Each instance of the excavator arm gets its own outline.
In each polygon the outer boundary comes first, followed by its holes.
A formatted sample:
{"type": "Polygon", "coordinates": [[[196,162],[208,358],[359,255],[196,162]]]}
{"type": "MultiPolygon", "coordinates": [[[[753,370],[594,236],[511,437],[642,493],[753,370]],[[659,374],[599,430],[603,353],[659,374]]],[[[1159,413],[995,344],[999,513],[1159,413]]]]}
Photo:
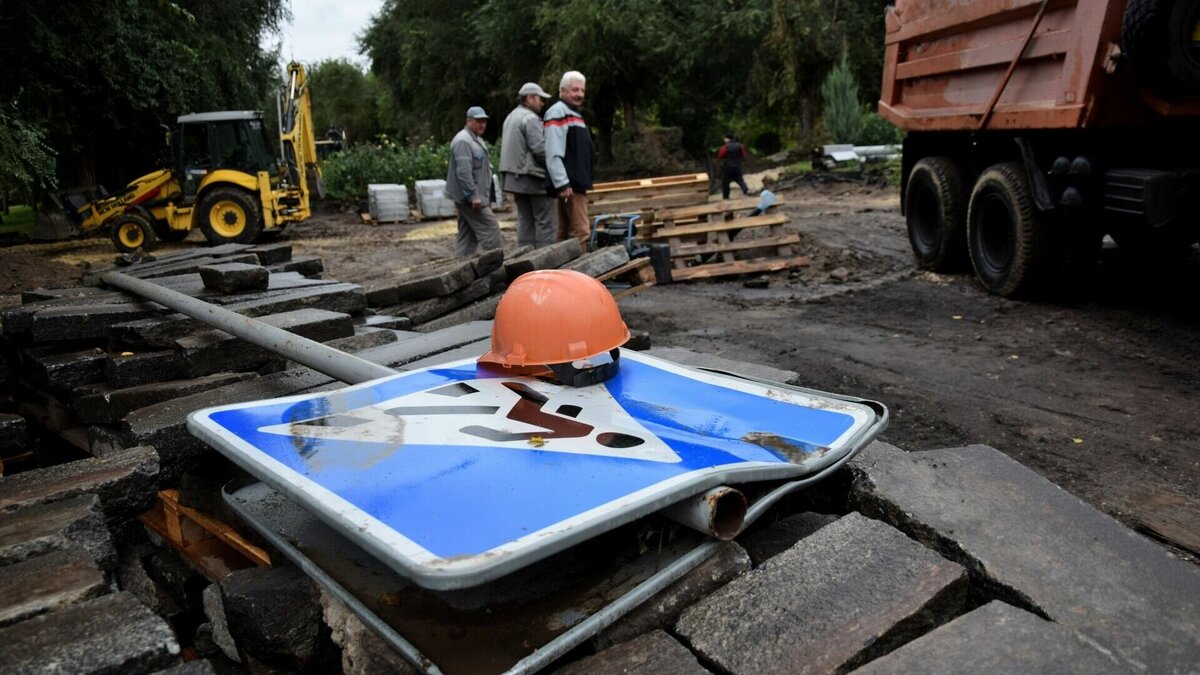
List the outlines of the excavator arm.
{"type": "Polygon", "coordinates": [[[282,154],[286,167],[288,184],[300,190],[303,210],[308,210],[310,192],[315,191],[319,197],[324,197],[324,185],[317,159],[316,142],[311,109],[310,92],[306,71],[301,64],[293,62],[288,65],[288,81],[281,98],[280,115],[280,137],[282,154]]]}

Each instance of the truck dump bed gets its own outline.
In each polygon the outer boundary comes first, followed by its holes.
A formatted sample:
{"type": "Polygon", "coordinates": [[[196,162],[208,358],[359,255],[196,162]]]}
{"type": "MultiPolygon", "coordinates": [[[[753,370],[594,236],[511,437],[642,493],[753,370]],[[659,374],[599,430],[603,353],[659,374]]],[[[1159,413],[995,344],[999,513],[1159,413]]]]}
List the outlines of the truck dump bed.
{"type": "Polygon", "coordinates": [[[1131,114],[1130,106],[1113,99],[1138,97],[1123,78],[1110,76],[1120,37],[1124,0],[958,0],[897,0],[886,15],[886,44],[880,113],[904,130],[977,130],[985,120],[987,129],[1065,129],[1108,123],[1131,114]],[[1024,45],[1023,55],[1006,81],[1006,74],[1024,45]]]}

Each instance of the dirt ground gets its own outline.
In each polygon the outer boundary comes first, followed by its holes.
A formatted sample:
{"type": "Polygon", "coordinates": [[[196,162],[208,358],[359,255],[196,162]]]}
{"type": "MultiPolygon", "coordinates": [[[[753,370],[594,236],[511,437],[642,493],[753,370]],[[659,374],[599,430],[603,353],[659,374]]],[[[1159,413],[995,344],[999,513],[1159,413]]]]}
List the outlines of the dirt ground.
{"type": "MultiPolygon", "coordinates": [[[[1195,537],[1200,513],[1200,347],[1196,289],[1200,287],[1200,261],[1196,255],[1177,267],[1138,268],[1110,248],[1085,293],[1071,299],[1020,303],[988,295],[967,275],[935,275],[913,271],[896,189],[847,183],[801,185],[780,192],[810,267],[760,276],[766,287],[748,287],[746,278],[658,286],[622,301],[621,310],[630,328],[649,330],[654,346],[676,346],[800,372],[802,385],[882,401],[892,417],[881,439],[911,451],[980,443],[1000,449],[1086,501],[1132,526],[1163,532],[1180,542],[1195,537]]],[[[453,221],[371,226],[362,224],[357,215],[328,210],[283,234],[297,254],[323,257],[329,278],[363,283],[395,276],[407,267],[452,254],[453,221]]],[[[90,265],[110,263],[114,254],[106,238],[0,249],[0,295],[44,285],[73,285],[90,265]]],[[[501,231],[510,246],[515,236],[509,219],[501,231]]],[[[195,239],[163,249],[202,245],[195,239]]],[[[20,300],[11,295],[0,297],[0,305],[20,300]]],[[[751,177],[752,188],[762,184],[760,175],[751,177]]],[[[1197,559],[1173,546],[1176,555],[1197,559]]]]}

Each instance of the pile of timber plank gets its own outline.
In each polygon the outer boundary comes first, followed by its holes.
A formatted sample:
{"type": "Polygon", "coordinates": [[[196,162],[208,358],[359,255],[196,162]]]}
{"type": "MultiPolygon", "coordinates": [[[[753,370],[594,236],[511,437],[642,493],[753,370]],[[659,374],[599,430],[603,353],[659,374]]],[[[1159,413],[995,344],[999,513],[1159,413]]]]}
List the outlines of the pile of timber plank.
{"type": "Polygon", "coordinates": [[[708,200],[709,176],[705,173],[688,174],[609,182],[595,184],[587,194],[589,217],[605,214],[632,213],[642,213],[644,221],[657,209],[703,204],[708,200]]]}
{"type": "Polygon", "coordinates": [[[678,281],[781,270],[811,264],[807,257],[794,254],[792,247],[800,242],[798,234],[785,232],[784,227],[790,220],[786,214],[774,212],[774,207],[761,214],[752,215],[759,202],[754,197],[679,207],[658,209],[639,233],[641,241],[669,243],[672,260],[672,280],[678,281]]]}
{"type": "Polygon", "coordinates": [[[597,184],[589,194],[589,216],[624,214],[638,214],[637,240],[645,244],[669,244],[672,260],[671,281],[682,281],[722,276],[775,271],[809,264],[807,257],[795,255],[791,247],[799,242],[798,236],[783,231],[789,217],[779,213],[748,214],[759,204],[755,198],[709,202],[708,174],[698,173],[597,184]]]}

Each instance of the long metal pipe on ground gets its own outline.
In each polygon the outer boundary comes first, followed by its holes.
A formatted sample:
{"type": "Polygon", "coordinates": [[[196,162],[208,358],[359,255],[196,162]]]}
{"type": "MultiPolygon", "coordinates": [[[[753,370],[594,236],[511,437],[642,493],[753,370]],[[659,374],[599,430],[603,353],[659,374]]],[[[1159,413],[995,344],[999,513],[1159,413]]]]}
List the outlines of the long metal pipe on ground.
{"type": "Polygon", "coordinates": [[[349,384],[355,384],[395,375],[396,371],[268,324],[147,281],[117,272],[110,272],[101,277],[104,284],[136,294],[256,345],[270,350],[296,362],[349,384]]]}

